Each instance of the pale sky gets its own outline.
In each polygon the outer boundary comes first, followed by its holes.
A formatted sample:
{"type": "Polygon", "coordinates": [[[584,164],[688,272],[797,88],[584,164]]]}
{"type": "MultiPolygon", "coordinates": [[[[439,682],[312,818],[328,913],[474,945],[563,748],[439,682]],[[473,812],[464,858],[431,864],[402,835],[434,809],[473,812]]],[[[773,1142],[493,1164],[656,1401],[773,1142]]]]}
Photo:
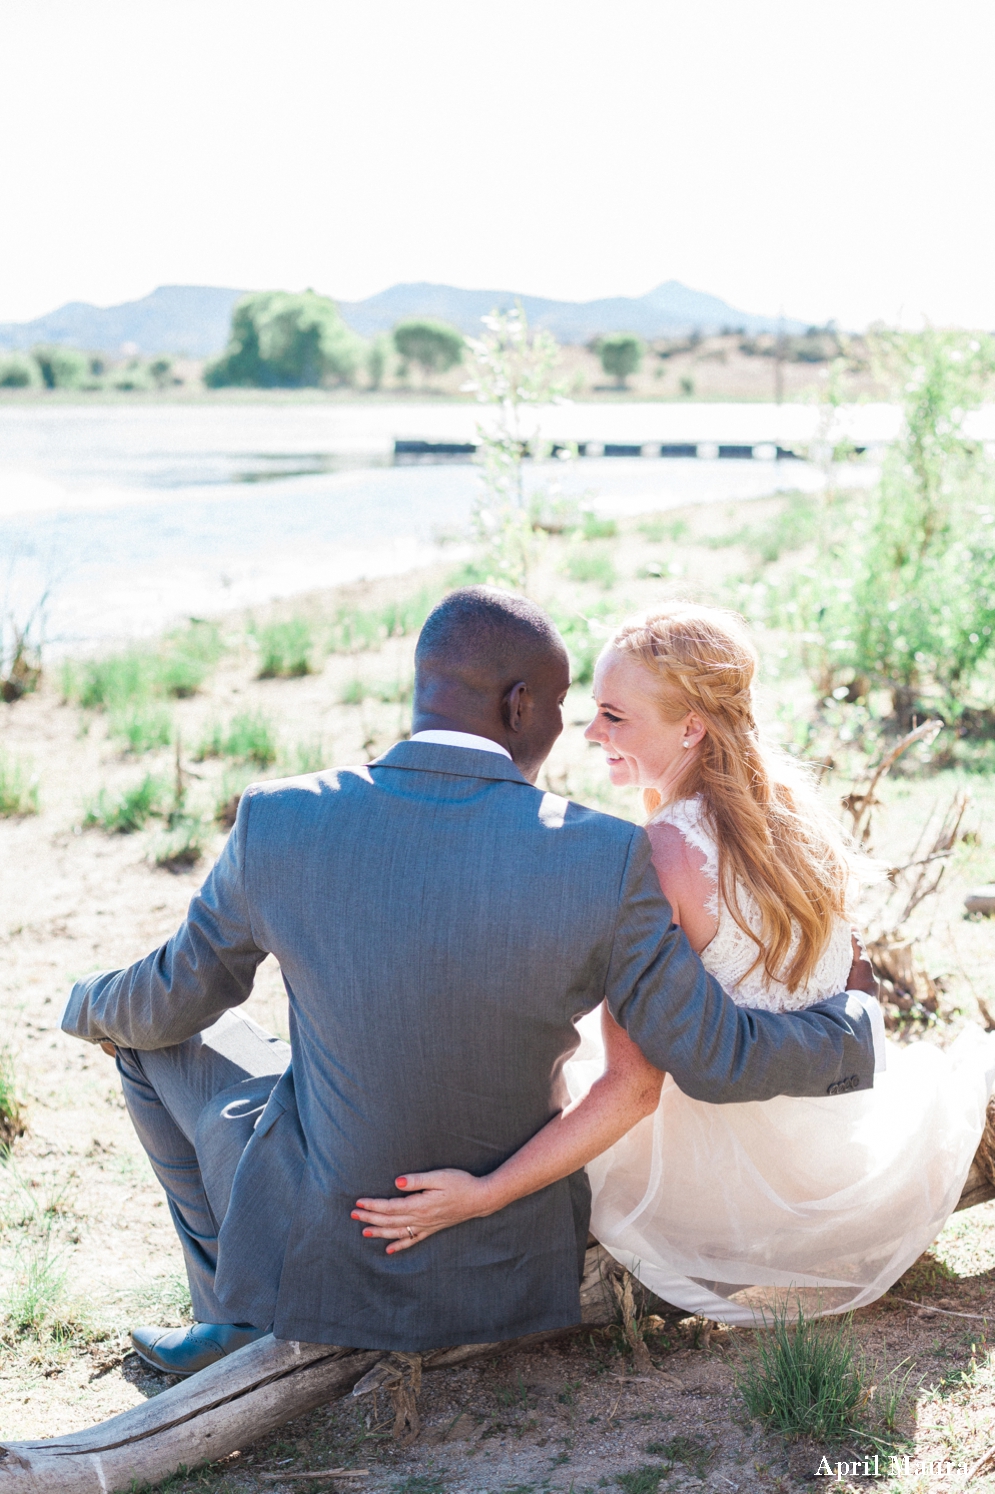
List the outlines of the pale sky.
{"type": "Polygon", "coordinates": [[[861,326],[874,319],[949,322],[995,328],[994,0],[446,0],[0,0],[0,320],[25,320],[73,299],[109,304],[141,296],[161,282],[315,289],[357,300],[397,281],[421,279],[574,299],[643,292],[669,277],[722,296],[741,309],[861,326]]]}

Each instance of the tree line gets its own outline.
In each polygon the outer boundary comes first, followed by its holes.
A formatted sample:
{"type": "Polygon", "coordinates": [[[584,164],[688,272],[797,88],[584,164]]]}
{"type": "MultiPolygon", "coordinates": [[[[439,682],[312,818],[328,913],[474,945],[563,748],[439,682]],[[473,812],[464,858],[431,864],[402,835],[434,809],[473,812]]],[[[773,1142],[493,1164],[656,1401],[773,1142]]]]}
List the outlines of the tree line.
{"type": "MultiPolygon", "coordinates": [[[[380,389],[393,357],[403,382],[416,367],[425,381],[462,364],[468,344],[461,331],[442,321],[416,316],[399,321],[390,334],[364,339],[348,328],[333,300],[308,289],[300,293],[273,291],[248,293],[234,307],[226,351],[205,365],[204,382],[209,387],[293,388],[351,386],[363,376],[369,389],[380,389]]],[[[178,382],[170,357],[112,359],[59,346],[0,356],[0,388],[162,390],[178,382]]],[[[629,377],[639,371],[650,348],[635,332],[616,331],[595,338],[587,345],[617,389],[626,389],[629,377]]],[[[803,339],[744,338],[739,349],[753,356],[775,356],[795,361],[828,361],[839,351],[834,334],[813,327],[803,339]]],[[[653,345],[653,352],[660,360],[694,348],[702,337],[694,333],[688,338],[653,345]]]]}

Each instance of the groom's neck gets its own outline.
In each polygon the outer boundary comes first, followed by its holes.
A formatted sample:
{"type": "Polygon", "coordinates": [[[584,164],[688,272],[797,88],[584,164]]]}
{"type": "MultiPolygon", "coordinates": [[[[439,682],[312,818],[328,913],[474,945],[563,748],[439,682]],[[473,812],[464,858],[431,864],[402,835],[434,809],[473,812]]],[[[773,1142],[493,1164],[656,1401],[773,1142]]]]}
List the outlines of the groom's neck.
{"type": "Polygon", "coordinates": [[[412,735],[424,731],[447,731],[464,733],[486,738],[509,750],[508,731],[502,722],[470,715],[420,711],[414,714],[412,724],[412,735]]]}

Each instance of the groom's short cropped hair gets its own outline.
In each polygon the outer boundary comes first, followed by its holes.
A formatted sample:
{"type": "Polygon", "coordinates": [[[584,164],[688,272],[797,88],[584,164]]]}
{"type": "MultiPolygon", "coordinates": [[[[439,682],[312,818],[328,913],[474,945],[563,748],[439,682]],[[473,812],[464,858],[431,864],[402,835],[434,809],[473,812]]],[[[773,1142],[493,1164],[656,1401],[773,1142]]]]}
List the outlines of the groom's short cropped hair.
{"type": "Polygon", "coordinates": [[[492,587],[474,586],[456,590],[448,594],[430,613],[419,636],[415,656],[416,668],[445,666],[457,670],[494,669],[547,657],[554,652],[565,653],[564,644],[552,621],[539,607],[525,599],[492,587]]]}

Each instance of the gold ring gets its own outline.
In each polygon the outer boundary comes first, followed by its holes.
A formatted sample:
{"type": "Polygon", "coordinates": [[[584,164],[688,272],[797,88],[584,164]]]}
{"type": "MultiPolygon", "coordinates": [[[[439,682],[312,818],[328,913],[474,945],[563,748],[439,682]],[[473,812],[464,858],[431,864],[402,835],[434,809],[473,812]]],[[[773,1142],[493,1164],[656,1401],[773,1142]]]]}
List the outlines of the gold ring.
{"type": "Polygon", "coordinates": [[[407,1226],[407,1232],[410,1238],[413,1239],[415,1238],[415,1233],[411,1226],[407,1226]]]}

